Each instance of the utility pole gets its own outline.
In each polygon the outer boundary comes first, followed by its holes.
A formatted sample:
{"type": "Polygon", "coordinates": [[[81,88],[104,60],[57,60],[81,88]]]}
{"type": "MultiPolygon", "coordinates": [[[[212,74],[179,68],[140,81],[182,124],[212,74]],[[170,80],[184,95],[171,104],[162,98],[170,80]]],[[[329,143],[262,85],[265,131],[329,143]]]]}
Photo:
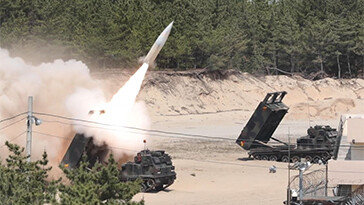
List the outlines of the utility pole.
{"type": "Polygon", "coordinates": [[[27,131],[26,148],[27,157],[27,162],[31,162],[31,153],[32,137],[32,133],[33,115],[33,98],[34,97],[30,96],[28,98],[28,108],[27,125],[27,131]]]}
{"type": "Polygon", "coordinates": [[[304,193],[303,192],[303,172],[309,168],[308,163],[306,162],[298,162],[297,167],[299,171],[299,196],[300,204],[303,204],[303,201],[302,203],[304,193]]]}
{"type": "Polygon", "coordinates": [[[290,128],[288,128],[288,178],[287,193],[287,204],[290,205],[291,201],[291,196],[290,181],[290,128]]]}
{"type": "Polygon", "coordinates": [[[299,170],[299,198],[301,202],[303,198],[303,174],[304,168],[301,166],[303,166],[300,161],[299,170]]]}
{"type": "Polygon", "coordinates": [[[325,164],[326,168],[326,172],[325,183],[325,196],[327,196],[328,186],[328,162],[327,160],[325,164]]]}

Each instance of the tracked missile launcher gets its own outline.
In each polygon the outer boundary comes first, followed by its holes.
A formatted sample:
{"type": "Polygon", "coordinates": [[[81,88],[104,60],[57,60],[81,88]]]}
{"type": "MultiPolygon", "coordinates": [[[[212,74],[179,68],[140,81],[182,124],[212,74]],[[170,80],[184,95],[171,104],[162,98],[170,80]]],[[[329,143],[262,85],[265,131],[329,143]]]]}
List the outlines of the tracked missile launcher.
{"type": "MultiPolygon", "coordinates": [[[[134,157],[134,162],[127,162],[121,166],[119,178],[122,181],[133,181],[137,179],[143,179],[142,187],[142,191],[148,192],[149,191],[159,191],[164,189],[171,185],[176,178],[175,168],[172,164],[171,157],[162,150],[158,151],[142,150],[134,157]]],[[[92,168],[96,162],[100,162],[102,164],[106,164],[108,154],[110,150],[106,143],[100,146],[95,144],[92,137],[86,137],[82,134],[76,134],[66,152],[60,165],[71,169],[78,167],[80,162],[82,159],[82,155],[85,154],[89,163],[89,167],[92,168]]]]}
{"type": "Polygon", "coordinates": [[[129,162],[122,165],[121,174],[121,180],[126,181],[132,181],[142,177],[143,181],[142,186],[144,192],[152,191],[153,190],[158,191],[162,190],[166,188],[172,184],[176,178],[175,168],[172,164],[171,157],[163,151],[157,151],[143,150],[136,155],[133,162],[129,162]]]}
{"type": "Polygon", "coordinates": [[[310,127],[307,131],[307,136],[301,137],[297,139],[296,145],[290,145],[277,139],[272,137],[273,134],[276,129],[289,109],[282,101],[284,97],[287,93],[284,91],[282,92],[268,93],[262,102],[258,106],[236,141],[239,146],[248,151],[249,157],[259,160],[281,161],[286,162],[290,161],[295,162],[303,158],[310,162],[317,163],[320,161],[326,161],[332,157],[337,137],[337,131],[329,126],[318,126],[310,127]],[[274,146],[267,142],[274,140],[282,145],[274,146]]]}
{"type": "Polygon", "coordinates": [[[105,163],[105,158],[107,157],[109,150],[108,145],[104,144],[100,146],[96,145],[92,137],[86,137],[82,134],[76,134],[73,139],[66,152],[61,162],[61,166],[64,166],[70,168],[74,168],[78,166],[82,158],[82,155],[85,154],[90,165],[88,166],[92,167],[97,161],[101,163],[105,163]]]}

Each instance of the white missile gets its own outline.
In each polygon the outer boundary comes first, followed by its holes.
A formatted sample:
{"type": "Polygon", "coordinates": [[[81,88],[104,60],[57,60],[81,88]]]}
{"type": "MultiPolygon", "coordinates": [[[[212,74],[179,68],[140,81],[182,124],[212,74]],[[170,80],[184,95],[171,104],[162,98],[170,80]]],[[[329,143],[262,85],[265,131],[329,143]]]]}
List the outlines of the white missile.
{"type": "MultiPolygon", "coordinates": [[[[146,73],[148,69],[154,62],[157,56],[167,40],[174,22],[171,22],[163,31],[158,37],[146,56],[143,61],[143,64],[138,70],[124,85],[120,90],[116,93],[108,104],[112,104],[113,100],[119,105],[114,107],[119,107],[122,102],[124,107],[130,107],[134,104],[136,96],[139,92],[142,82],[146,73]],[[121,100],[122,99],[129,99],[129,101],[121,100]],[[129,92],[133,90],[136,90],[136,92],[129,92]],[[124,98],[120,96],[128,96],[124,98]]],[[[90,110],[88,114],[91,116],[99,116],[110,113],[104,105],[99,108],[94,110],[90,110]]]]}
{"type": "Polygon", "coordinates": [[[149,65],[153,64],[157,56],[167,40],[171,30],[173,23],[172,21],[163,31],[158,37],[157,39],[151,48],[146,57],[145,57],[143,62],[149,64],[149,65]]]}

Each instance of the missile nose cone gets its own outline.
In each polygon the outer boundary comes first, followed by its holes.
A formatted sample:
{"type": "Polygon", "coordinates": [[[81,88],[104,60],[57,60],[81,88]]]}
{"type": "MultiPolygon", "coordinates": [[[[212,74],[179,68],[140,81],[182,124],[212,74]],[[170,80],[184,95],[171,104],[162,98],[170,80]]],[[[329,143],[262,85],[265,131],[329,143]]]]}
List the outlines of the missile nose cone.
{"type": "Polygon", "coordinates": [[[171,22],[163,31],[158,37],[155,43],[159,46],[163,47],[168,38],[169,35],[172,27],[173,26],[173,22],[171,22]]]}
{"type": "Polygon", "coordinates": [[[163,31],[158,37],[157,39],[148,53],[144,60],[144,63],[151,64],[154,62],[157,56],[167,40],[170,33],[171,29],[173,25],[173,20],[163,31]]]}
{"type": "Polygon", "coordinates": [[[174,22],[173,20],[165,29],[163,32],[167,32],[166,31],[168,32],[168,36],[170,32],[174,22]]]}
{"type": "Polygon", "coordinates": [[[159,36],[156,41],[157,44],[158,42],[158,45],[163,46],[168,38],[169,35],[172,27],[173,25],[173,20],[163,31],[159,36]]]}

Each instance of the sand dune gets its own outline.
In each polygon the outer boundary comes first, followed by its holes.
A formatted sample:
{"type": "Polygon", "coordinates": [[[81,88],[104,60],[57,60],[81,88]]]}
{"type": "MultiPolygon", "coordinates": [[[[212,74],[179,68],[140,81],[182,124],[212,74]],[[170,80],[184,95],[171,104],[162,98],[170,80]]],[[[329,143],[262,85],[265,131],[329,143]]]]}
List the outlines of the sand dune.
{"type": "MultiPolygon", "coordinates": [[[[138,99],[145,102],[151,116],[182,115],[211,113],[233,111],[250,111],[254,110],[258,102],[262,100],[267,92],[284,91],[289,92],[284,101],[290,108],[290,112],[287,116],[288,119],[304,119],[309,118],[323,119],[336,118],[342,113],[356,113],[364,111],[364,79],[344,79],[338,80],[327,78],[316,81],[310,81],[298,76],[289,77],[287,76],[276,76],[256,77],[249,74],[233,70],[223,71],[216,71],[197,70],[193,71],[178,72],[170,71],[152,71],[148,73],[146,79],[144,80],[143,87],[138,99]]],[[[111,90],[115,90],[120,86],[131,73],[125,71],[109,70],[105,72],[92,74],[97,78],[106,79],[104,86],[111,90]]]]}

